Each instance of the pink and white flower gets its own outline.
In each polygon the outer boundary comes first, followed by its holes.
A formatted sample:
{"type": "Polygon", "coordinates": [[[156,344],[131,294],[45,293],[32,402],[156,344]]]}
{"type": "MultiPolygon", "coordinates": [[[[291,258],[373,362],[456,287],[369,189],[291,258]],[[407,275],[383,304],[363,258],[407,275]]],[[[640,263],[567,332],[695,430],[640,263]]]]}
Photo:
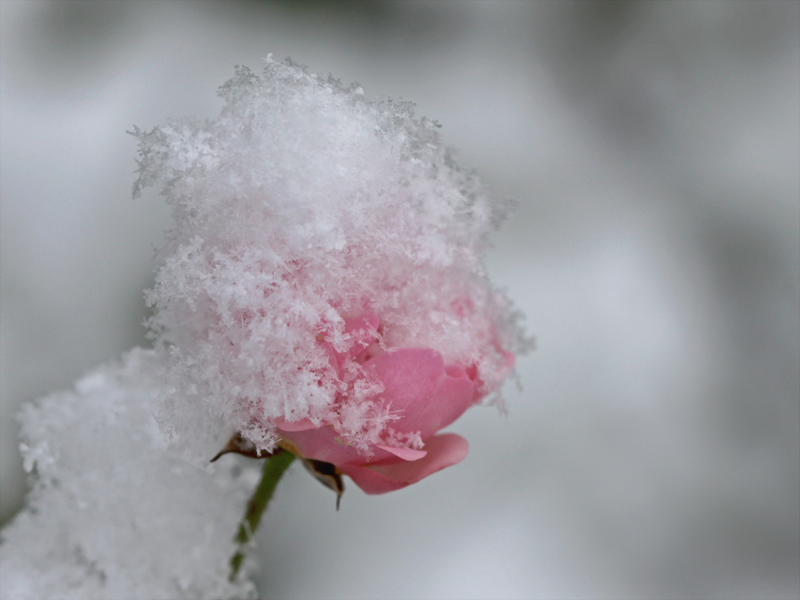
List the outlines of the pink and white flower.
{"type": "MultiPolygon", "coordinates": [[[[464,459],[468,450],[468,442],[458,434],[437,433],[455,421],[471,406],[480,400],[485,389],[474,365],[446,364],[440,352],[430,348],[401,348],[382,351],[377,343],[379,322],[376,315],[369,313],[345,321],[345,331],[352,335],[353,342],[347,352],[338,352],[327,342],[321,342],[328,348],[332,365],[342,379],[350,363],[359,364],[360,368],[354,387],[360,380],[378,384],[380,391],[374,401],[378,412],[389,413],[394,419],[389,421],[374,444],[349,444],[347,427],[341,420],[317,422],[307,418],[292,422],[279,418],[275,423],[283,439],[282,446],[305,458],[332,463],[367,493],[378,494],[400,489],[464,459]]],[[[508,372],[513,366],[514,356],[505,352],[508,372]]],[[[346,393],[337,398],[338,406],[347,406],[346,393]]]]}
{"type": "Polygon", "coordinates": [[[252,443],[256,452],[271,452],[279,442],[307,459],[330,463],[369,493],[400,488],[463,459],[468,446],[460,436],[439,433],[471,406],[497,392],[526,343],[510,301],[489,282],[483,263],[490,233],[504,215],[506,205],[495,202],[473,172],[459,167],[431,121],[415,118],[411,104],[367,100],[361,88],[318,77],[293,64],[268,60],[262,76],[242,67],[219,91],[226,104],[217,120],[177,119],[149,132],[135,131],[141,145],[140,177],[136,189],[159,184],[176,217],[148,300],[155,310],[150,322],[158,345],[168,351],[169,364],[156,416],[160,426],[192,456],[211,457],[234,435],[252,443]]]}

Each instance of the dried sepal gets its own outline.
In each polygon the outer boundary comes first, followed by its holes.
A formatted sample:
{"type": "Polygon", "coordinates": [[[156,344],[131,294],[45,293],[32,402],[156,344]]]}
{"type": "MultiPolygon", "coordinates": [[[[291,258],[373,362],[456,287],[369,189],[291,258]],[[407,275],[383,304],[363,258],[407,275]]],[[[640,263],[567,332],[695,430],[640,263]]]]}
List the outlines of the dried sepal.
{"type": "Polygon", "coordinates": [[[335,492],[337,496],[336,503],[337,512],[339,509],[341,497],[344,492],[344,484],[339,469],[334,465],[330,463],[318,460],[304,458],[302,461],[305,468],[320,482],[327,487],[335,492]]]}
{"type": "Polygon", "coordinates": [[[263,450],[259,450],[253,442],[243,436],[240,431],[233,435],[223,448],[212,458],[210,462],[214,462],[224,455],[230,453],[235,453],[252,458],[267,458],[284,451],[283,448],[277,447],[271,452],[263,450]]]}

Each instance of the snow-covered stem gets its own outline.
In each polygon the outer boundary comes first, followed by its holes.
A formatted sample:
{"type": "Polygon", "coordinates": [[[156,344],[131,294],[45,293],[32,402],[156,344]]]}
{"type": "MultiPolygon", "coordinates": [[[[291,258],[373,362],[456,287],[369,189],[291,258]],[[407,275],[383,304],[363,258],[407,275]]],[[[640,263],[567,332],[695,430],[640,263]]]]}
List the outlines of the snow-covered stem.
{"type": "Polygon", "coordinates": [[[240,546],[231,559],[231,566],[230,581],[234,582],[243,562],[262,517],[278,483],[283,474],[294,460],[295,455],[289,452],[280,452],[265,459],[261,480],[248,504],[234,541],[240,546]]]}

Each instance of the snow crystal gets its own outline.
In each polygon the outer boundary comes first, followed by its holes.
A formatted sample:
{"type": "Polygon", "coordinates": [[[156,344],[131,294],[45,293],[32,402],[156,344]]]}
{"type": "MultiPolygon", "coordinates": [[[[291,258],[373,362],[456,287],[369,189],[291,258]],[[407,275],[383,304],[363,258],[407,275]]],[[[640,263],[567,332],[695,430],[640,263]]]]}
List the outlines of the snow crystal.
{"type": "Polygon", "coordinates": [[[167,443],[150,413],[165,362],[155,351],[133,350],[120,365],[105,366],[79,381],[74,392],[59,393],[24,407],[21,417],[25,467],[34,474],[28,505],[2,533],[0,595],[5,600],[54,598],[84,600],[118,598],[174,599],[179,598],[254,598],[252,582],[228,583],[228,562],[234,551],[233,537],[252,483],[247,477],[234,477],[231,468],[218,467],[213,475],[198,469],[167,450],[167,443]]]}
{"type": "MultiPolygon", "coordinates": [[[[335,397],[344,390],[320,339],[344,353],[352,340],[344,331],[344,319],[368,312],[378,316],[381,349],[419,347],[436,349],[448,362],[475,366],[485,394],[496,391],[507,371],[507,352],[519,352],[524,344],[506,298],[489,284],[482,265],[489,231],[503,218],[503,206],[492,201],[473,172],[461,169],[440,139],[436,123],[415,117],[410,102],[367,101],[361,88],[318,77],[289,62],[268,60],[260,77],[242,66],[219,91],[226,104],[216,121],[174,120],[147,133],[137,129],[141,158],[135,194],[148,185],[160,185],[175,214],[175,226],[161,255],[163,261],[147,300],[157,309],[151,324],[158,343],[170,348],[172,363],[157,420],[173,438],[184,438],[197,456],[213,454],[234,431],[241,431],[261,448],[270,448],[276,439],[273,419],[331,421],[335,397]]],[[[386,419],[363,410],[363,428],[380,428],[386,419]]]]}

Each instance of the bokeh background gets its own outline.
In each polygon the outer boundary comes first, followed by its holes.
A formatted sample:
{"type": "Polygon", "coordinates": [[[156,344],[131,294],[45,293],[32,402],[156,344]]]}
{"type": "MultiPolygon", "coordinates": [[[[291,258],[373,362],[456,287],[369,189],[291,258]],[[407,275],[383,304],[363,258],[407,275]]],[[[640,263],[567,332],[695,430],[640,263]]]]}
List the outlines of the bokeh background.
{"type": "Polygon", "coordinates": [[[332,495],[297,468],[280,487],[259,538],[260,590],[264,598],[798,598],[800,581],[800,2],[655,2],[301,1],[151,2],[4,1],[0,3],[0,172],[2,320],[0,519],[10,519],[22,504],[25,487],[14,417],[19,404],[70,384],[86,370],[145,342],[143,289],[152,282],[153,253],[171,219],[155,193],[131,200],[137,148],[125,130],[151,127],[173,116],[215,116],[222,104],[214,93],[240,63],[258,70],[266,53],[308,65],[313,72],[363,84],[368,96],[412,99],[419,114],[442,122],[445,141],[460,150],[461,163],[475,167],[497,196],[517,198],[517,211],[496,237],[489,270],[525,313],[538,350],[518,361],[519,386],[507,385],[508,417],[487,408],[473,409],[452,428],[471,440],[467,461],[404,491],[370,498],[351,485],[337,514],[332,495]]]}

